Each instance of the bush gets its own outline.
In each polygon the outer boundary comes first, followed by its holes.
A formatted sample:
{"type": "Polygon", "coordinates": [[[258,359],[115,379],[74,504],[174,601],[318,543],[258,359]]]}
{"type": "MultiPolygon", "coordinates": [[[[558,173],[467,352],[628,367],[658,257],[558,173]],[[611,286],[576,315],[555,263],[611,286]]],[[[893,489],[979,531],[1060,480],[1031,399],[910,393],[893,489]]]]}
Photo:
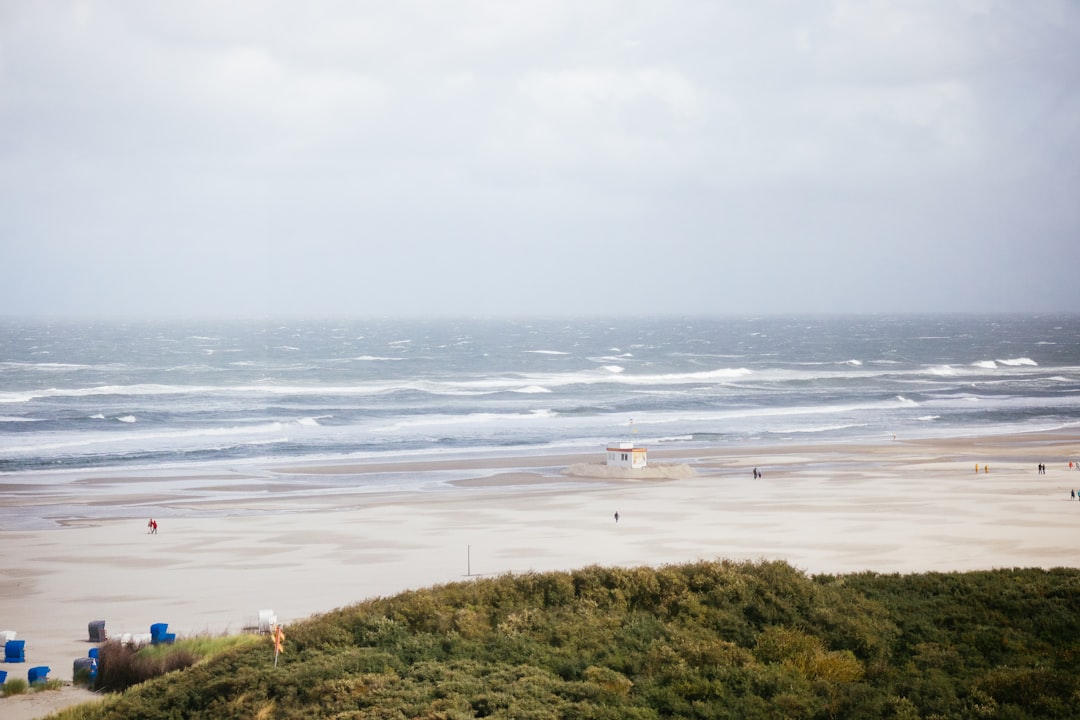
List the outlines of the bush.
{"type": "Polygon", "coordinates": [[[166,653],[156,652],[142,648],[135,648],[113,641],[100,645],[96,689],[117,692],[172,671],[185,668],[194,665],[197,659],[192,651],[181,648],[166,653]]]}
{"type": "Polygon", "coordinates": [[[3,694],[4,696],[25,694],[29,689],[29,684],[27,680],[20,678],[14,678],[6,681],[3,686],[3,694]]]}

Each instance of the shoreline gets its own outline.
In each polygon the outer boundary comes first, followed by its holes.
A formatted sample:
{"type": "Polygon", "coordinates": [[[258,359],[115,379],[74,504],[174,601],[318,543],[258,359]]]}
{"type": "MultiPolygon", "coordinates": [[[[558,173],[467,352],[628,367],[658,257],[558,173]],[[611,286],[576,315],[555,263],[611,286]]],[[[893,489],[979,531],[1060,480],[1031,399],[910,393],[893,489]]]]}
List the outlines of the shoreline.
{"type": "Polygon", "coordinates": [[[964,571],[1005,567],[1077,567],[1080,560],[1073,545],[1080,520],[1080,502],[1069,498],[1070,486],[1080,487],[1080,473],[1067,466],[1080,455],[1080,431],[854,443],[811,443],[650,451],[650,462],[688,465],[696,472],[688,477],[633,479],[570,476],[563,471],[576,462],[603,462],[600,453],[368,463],[267,464],[248,474],[217,467],[162,476],[73,472],[69,482],[27,483],[16,475],[0,477],[2,504],[27,510],[43,505],[68,516],[55,518],[62,528],[0,530],[5,559],[0,574],[0,624],[26,641],[27,664],[2,666],[15,678],[36,664],[51,666],[50,677],[70,680],[74,661],[89,651],[87,623],[104,619],[109,636],[148,632],[151,624],[165,621],[179,635],[235,633],[257,624],[259,610],[272,609],[285,624],[370,598],[484,575],[569,570],[593,564],[629,566],[674,564],[702,559],[783,560],[808,573],[964,571]],[[415,476],[417,490],[356,490],[349,482],[388,474],[415,476]],[[174,511],[160,516],[160,533],[148,536],[145,518],[157,509],[174,511]],[[102,516],[79,516],[89,507],[102,516]]]}

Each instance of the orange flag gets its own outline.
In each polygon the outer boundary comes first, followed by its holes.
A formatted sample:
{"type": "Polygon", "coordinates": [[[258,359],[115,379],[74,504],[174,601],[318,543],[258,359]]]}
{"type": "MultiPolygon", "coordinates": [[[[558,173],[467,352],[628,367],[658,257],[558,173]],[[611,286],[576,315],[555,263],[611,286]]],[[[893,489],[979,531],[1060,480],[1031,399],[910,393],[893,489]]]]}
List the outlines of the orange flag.
{"type": "Polygon", "coordinates": [[[283,644],[285,636],[282,626],[278,625],[275,625],[272,633],[273,637],[275,653],[274,659],[275,667],[277,664],[278,655],[283,651],[283,644]]]}

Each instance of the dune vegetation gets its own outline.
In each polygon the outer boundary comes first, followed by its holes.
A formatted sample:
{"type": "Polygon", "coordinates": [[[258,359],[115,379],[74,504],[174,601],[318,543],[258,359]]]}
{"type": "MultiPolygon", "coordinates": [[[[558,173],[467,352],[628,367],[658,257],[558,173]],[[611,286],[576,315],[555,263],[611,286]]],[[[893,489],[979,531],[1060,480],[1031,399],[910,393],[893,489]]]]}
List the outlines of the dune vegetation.
{"type": "MultiPolygon", "coordinates": [[[[276,667],[271,639],[231,644],[177,670],[161,660],[161,675],[110,695],[105,702],[62,711],[63,720],[226,718],[475,718],[1071,718],[1080,713],[1080,570],[1007,569],[967,573],[807,575],[784,563],[700,562],[659,568],[588,567],[580,570],[482,578],[365,601],[290,625],[276,667]]],[[[103,653],[99,680],[110,684],[109,653],[103,653]]]]}

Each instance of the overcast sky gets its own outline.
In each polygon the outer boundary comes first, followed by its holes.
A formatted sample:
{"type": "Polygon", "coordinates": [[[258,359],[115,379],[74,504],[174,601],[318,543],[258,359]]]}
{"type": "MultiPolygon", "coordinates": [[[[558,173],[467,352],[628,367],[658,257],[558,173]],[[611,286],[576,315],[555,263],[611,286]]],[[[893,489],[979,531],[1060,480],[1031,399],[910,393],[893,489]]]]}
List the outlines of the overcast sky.
{"type": "Polygon", "coordinates": [[[784,1],[290,2],[31,2],[0,0],[0,314],[357,315],[532,315],[788,313],[793,312],[1080,311],[1080,3],[1069,0],[784,1]]]}

